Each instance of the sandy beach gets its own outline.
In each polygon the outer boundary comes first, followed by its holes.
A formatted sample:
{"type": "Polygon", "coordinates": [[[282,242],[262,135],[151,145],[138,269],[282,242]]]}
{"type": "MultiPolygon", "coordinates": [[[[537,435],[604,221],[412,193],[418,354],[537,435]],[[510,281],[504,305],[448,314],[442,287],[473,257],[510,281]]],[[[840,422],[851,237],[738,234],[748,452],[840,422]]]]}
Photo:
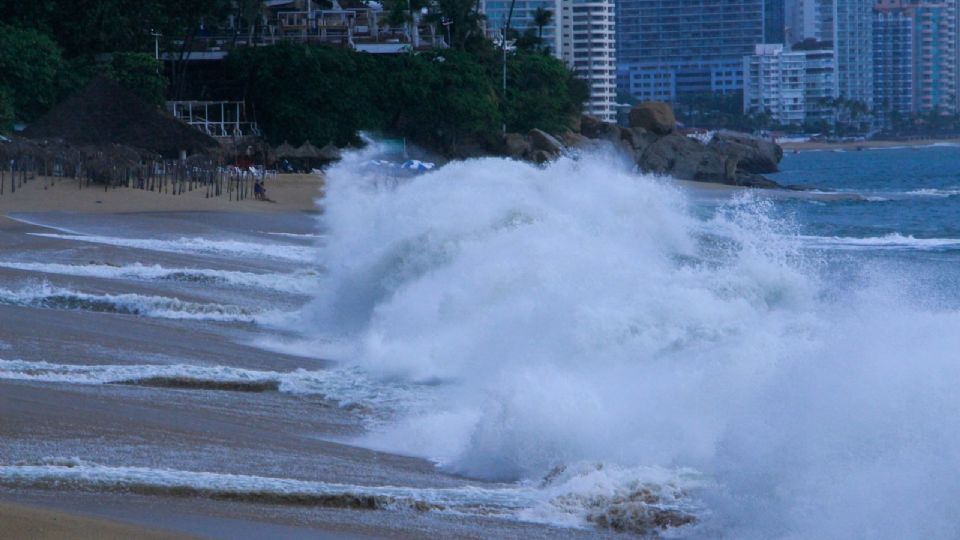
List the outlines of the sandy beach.
{"type": "Polygon", "coordinates": [[[251,197],[240,201],[232,200],[225,194],[219,197],[206,197],[204,189],[200,189],[178,195],[126,188],[113,188],[105,190],[96,186],[80,186],[79,181],[68,178],[37,177],[11,193],[8,184],[0,198],[0,214],[31,212],[120,213],[143,212],[228,212],[261,213],[310,212],[316,211],[315,200],[322,194],[323,178],[317,175],[290,174],[270,177],[266,182],[267,196],[273,202],[256,200],[251,197]]]}
{"type": "Polygon", "coordinates": [[[822,142],[818,141],[798,142],[783,142],[779,143],[783,148],[785,152],[794,152],[831,150],[852,151],[875,149],[906,148],[925,147],[943,145],[960,145],[960,139],[919,139],[917,140],[904,140],[898,141],[876,140],[845,142],[822,142]]]}
{"type": "Polygon", "coordinates": [[[204,197],[203,191],[176,196],[128,189],[78,189],[75,181],[38,179],[0,197],[0,369],[5,372],[0,392],[0,538],[172,538],[485,537],[597,537],[596,531],[561,529],[490,516],[390,510],[386,507],[372,510],[356,502],[352,494],[400,485],[414,493],[499,486],[443,473],[427,460],[367,449],[351,443],[382,410],[362,402],[345,408],[336,404],[339,372],[324,359],[277,352],[258,343],[289,339],[283,328],[251,321],[298,309],[307,299],[302,288],[316,280],[317,199],[323,186],[320,177],[289,175],[267,180],[268,196],[277,203],[204,197]],[[224,384],[238,369],[269,381],[263,385],[224,384]],[[284,498],[285,481],[302,482],[306,497],[284,498]],[[222,488],[238,476],[259,486],[254,490],[222,488]],[[132,384],[109,374],[115,372],[141,378],[132,384]],[[342,496],[321,495],[328,489],[349,490],[342,496]],[[208,480],[194,478],[195,471],[209,476],[208,480]]]}
{"type": "Polygon", "coordinates": [[[0,537],[21,540],[126,540],[130,539],[151,540],[188,540],[195,537],[187,535],[160,531],[113,521],[92,518],[69,513],[37,508],[16,504],[0,503],[0,537]]]}

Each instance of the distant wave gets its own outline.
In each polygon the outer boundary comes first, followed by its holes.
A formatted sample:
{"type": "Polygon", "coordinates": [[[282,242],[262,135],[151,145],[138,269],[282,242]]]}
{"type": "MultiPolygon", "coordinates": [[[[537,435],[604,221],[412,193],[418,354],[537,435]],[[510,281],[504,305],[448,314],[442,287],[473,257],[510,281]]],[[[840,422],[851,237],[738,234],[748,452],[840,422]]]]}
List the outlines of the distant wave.
{"type": "Polygon", "coordinates": [[[312,233],[296,233],[274,232],[265,232],[265,234],[282,237],[301,239],[318,239],[324,237],[318,234],[312,233]]]}
{"type": "Polygon", "coordinates": [[[96,235],[87,235],[52,233],[27,233],[34,236],[115,246],[164,252],[204,254],[226,256],[261,257],[299,262],[312,262],[316,256],[316,250],[310,246],[227,240],[215,240],[198,237],[185,237],[169,240],[131,238],[96,235]]]}
{"type": "Polygon", "coordinates": [[[491,516],[565,527],[587,527],[592,525],[619,531],[646,534],[670,527],[696,526],[701,509],[690,503],[689,491],[697,488],[700,480],[688,472],[651,468],[624,469],[591,465],[557,469],[538,486],[517,484],[491,487],[467,484],[458,487],[430,488],[355,485],[258,476],[155,468],[108,466],[76,458],[47,458],[34,462],[0,465],[0,486],[92,490],[180,497],[194,497],[241,502],[366,510],[399,510],[491,516]]]}
{"type": "Polygon", "coordinates": [[[71,265],[67,264],[0,261],[0,267],[43,273],[112,279],[165,280],[233,285],[244,287],[255,287],[293,293],[306,293],[313,290],[317,275],[312,272],[300,272],[288,274],[261,274],[246,272],[192,268],[168,268],[157,265],[145,265],[138,263],[122,266],[102,264],[71,265]]]}
{"type": "Polygon", "coordinates": [[[190,302],[170,297],[130,294],[89,294],[43,284],[26,287],[18,290],[0,288],[0,304],[53,309],[76,310],[133,315],[158,318],[200,320],[254,322],[258,311],[253,309],[230,305],[190,302]]]}
{"type": "Polygon", "coordinates": [[[810,245],[823,247],[859,249],[869,248],[882,249],[944,250],[960,248],[960,239],[938,238],[918,238],[909,235],[905,236],[897,233],[893,233],[879,237],[842,237],[800,236],[800,239],[810,245]]]}

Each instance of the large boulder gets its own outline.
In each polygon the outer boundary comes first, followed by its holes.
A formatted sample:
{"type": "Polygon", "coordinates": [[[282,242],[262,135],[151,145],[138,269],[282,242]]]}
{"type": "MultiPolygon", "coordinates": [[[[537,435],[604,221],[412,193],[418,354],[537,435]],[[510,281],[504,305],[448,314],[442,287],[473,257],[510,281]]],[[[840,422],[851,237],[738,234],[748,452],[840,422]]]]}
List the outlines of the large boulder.
{"type": "Polygon", "coordinates": [[[532,149],[528,140],[522,135],[515,133],[508,133],[504,135],[502,143],[503,147],[503,151],[505,155],[513,159],[521,160],[530,155],[532,149]]]}
{"type": "Polygon", "coordinates": [[[561,141],[567,148],[576,149],[589,147],[592,144],[590,139],[580,134],[573,131],[568,130],[561,134],[561,141]]]}
{"type": "Polygon", "coordinates": [[[620,128],[620,139],[625,142],[638,158],[645,152],[648,147],[659,139],[659,137],[642,128],[620,128]]]}
{"type": "Polygon", "coordinates": [[[736,158],[738,162],[738,166],[741,171],[752,174],[763,174],[774,173],[779,170],[778,166],[783,157],[783,151],[780,146],[770,141],[744,133],[728,132],[717,132],[708,145],[722,154],[736,158]]]}
{"type": "Polygon", "coordinates": [[[676,119],[672,108],[668,103],[650,101],[641,103],[634,106],[630,112],[629,117],[630,128],[642,128],[650,132],[660,135],[668,135],[674,133],[676,129],[676,119]]]}
{"type": "Polygon", "coordinates": [[[736,173],[735,160],[732,164],[729,158],[697,141],[681,135],[673,134],[658,139],[650,144],[638,161],[638,165],[642,171],[659,174],[667,174],[677,179],[732,184],[736,183],[736,173]]]}
{"type": "Polygon", "coordinates": [[[531,146],[534,151],[542,151],[557,157],[563,153],[565,149],[564,145],[556,138],[540,129],[534,128],[528,133],[528,137],[531,146]]]}
{"type": "Polygon", "coordinates": [[[614,143],[620,140],[620,129],[617,125],[603,121],[594,117],[584,114],[581,118],[581,126],[580,133],[584,136],[591,139],[598,139],[607,140],[614,143]]]}

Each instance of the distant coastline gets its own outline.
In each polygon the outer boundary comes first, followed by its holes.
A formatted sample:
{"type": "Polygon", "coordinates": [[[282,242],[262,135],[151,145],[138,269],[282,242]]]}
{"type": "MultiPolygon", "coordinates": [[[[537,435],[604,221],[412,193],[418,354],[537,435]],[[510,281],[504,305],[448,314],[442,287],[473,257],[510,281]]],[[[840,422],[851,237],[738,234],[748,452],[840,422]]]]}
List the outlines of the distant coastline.
{"type": "Polygon", "coordinates": [[[872,140],[837,142],[814,141],[796,142],[777,142],[787,153],[810,151],[835,150],[850,151],[877,149],[906,148],[914,148],[944,145],[955,145],[960,147],[960,139],[956,138],[948,139],[935,139],[893,140],[872,140]]]}

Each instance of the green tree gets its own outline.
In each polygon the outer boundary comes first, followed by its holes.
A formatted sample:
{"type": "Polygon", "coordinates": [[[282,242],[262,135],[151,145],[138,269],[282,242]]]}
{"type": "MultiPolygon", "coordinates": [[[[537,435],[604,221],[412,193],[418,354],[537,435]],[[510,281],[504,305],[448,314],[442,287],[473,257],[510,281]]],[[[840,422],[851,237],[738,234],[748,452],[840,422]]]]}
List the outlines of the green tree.
{"type": "Polygon", "coordinates": [[[125,87],[136,93],[145,100],[156,105],[163,105],[169,81],[160,73],[161,64],[151,55],[142,53],[114,53],[110,63],[104,70],[104,74],[112,78],[125,87]]]}
{"type": "Polygon", "coordinates": [[[16,118],[25,121],[32,121],[48,110],[59,98],[62,90],[61,81],[65,66],[60,50],[52,40],[36,31],[0,24],[0,87],[4,88],[12,100],[16,118]]]}
{"type": "Polygon", "coordinates": [[[15,112],[13,99],[11,93],[7,88],[0,86],[0,133],[11,133],[15,119],[15,112]]]}
{"type": "Polygon", "coordinates": [[[519,51],[508,59],[508,81],[506,101],[506,122],[508,131],[524,132],[535,127],[555,133],[568,129],[581,111],[583,102],[590,96],[586,82],[577,78],[560,60],[548,55],[519,51]]]}
{"type": "Polygon", "coordinates": [[[537,36],[542,42],[543,36],[543,29],[553,21],[553,12],[542,7],[539,7],[534,11],[533,22],[538,31],[537,36]]]}

